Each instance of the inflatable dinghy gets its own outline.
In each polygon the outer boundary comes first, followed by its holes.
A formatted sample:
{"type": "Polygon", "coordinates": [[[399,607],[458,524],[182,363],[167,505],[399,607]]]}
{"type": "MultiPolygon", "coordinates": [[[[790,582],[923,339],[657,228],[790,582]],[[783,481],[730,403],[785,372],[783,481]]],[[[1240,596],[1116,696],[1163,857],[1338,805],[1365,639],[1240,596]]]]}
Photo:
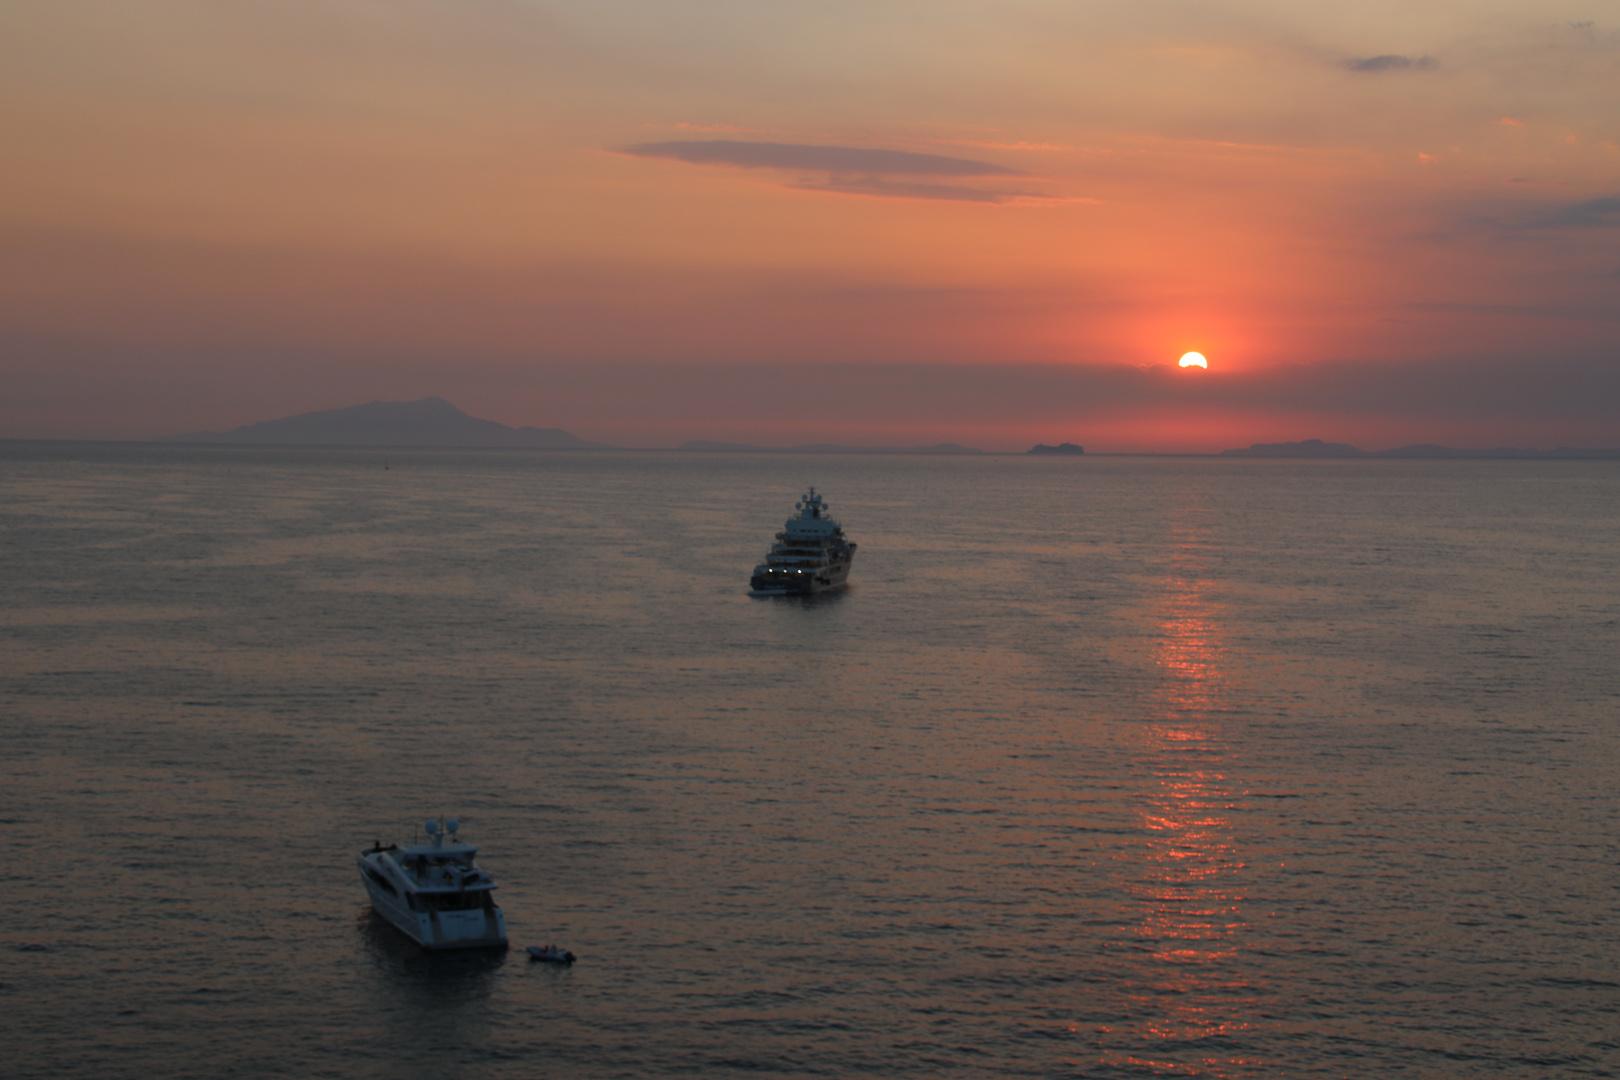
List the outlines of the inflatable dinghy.
{"type": "Polygon", "coordinates": [[[545,947],[535,946],[527,946],[527,951],[532,960],[544,961],[568,966],[574,964],[576,957],[571,951],[564,950],[554,945],[549,945],[545,947]]]}

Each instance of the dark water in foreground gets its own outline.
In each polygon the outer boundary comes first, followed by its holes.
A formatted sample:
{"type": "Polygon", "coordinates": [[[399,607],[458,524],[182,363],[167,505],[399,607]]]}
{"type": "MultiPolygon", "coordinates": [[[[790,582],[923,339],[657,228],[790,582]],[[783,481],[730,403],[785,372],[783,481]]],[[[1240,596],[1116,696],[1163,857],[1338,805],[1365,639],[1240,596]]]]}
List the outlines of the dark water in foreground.
{"type": "Polygon", "coordinates": [[[1593,462],[1363,462],[348,452],[11,446],[0,448],[0,733],[4,738],[0,1068],[23,1077],[1606,1076],[1620,1072],[1620,669],[1620,465],[1593,462]],[[515,946],[556,941],[583,957],[567,972],[506,955],[426,956],[369,917],[352,852],[437,813],[458,814],[498,882],[515,946]],[[745,578],[805,482],[821,487],[860,548],[848,592],[814,602],[749,600],[745,578]]]}

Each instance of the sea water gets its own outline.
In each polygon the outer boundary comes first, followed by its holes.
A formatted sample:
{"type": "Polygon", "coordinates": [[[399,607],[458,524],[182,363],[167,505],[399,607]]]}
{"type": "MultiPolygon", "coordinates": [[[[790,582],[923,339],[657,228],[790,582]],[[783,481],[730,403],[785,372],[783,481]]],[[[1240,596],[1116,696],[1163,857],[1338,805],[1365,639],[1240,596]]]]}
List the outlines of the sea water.
{"type": "Polygon", "coordinates": [[[1451,462],[227,449],[11,443],[0,449],[0,728],[4,741],[0,1068],[13,1077],[675,1077],[1606,1076],[1620,1071],[1620,559],[1620,464],[1597,462],[1451,462]],[[581,957],[571,970],[529,962],[524,953],[425,954],[370,914],[353,856],[375,840],[410,841],[436,815],[454,815],[498,882],[513,945],[558,943],[581,957]],[[859,545],[848,590],[809,599],[750,599],[747,576],[810,483],[859,545]]]}

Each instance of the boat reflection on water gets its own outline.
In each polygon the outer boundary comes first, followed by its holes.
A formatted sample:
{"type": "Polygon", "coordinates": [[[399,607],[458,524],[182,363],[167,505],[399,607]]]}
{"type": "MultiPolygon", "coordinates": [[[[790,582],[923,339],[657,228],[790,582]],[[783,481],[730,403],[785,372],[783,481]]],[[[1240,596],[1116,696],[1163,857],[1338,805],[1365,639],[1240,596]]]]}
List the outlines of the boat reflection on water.
{"type": "Polygon", "coordinates": [[[401,996],[409,1004],[441,1004],[482,998],[490,992],[495,972],[506,962],[507,951],[486,949],[433,951],[423,949],[399,933],[368,905],[355,921],[361,955],[379,977],[378,982],[388,996],[401,996]]]}
{"type": "Polygon", "coordinates": [[[333,1075],[373,1075],[386,1070],[403,1076],[444,1077],[467,1075],[468,1062],[486,1055],[500,1025],[496,976],[509,957],[507,950],[481,949],[433,951],[421,949],[368,905],[355,918],[355,966],[367,994],[366,1014],[391,1050],[385,1065],[372,1058],[345,1071],[341,1062],[333,1075]]]}
{"type": "Polygon", "coordinates": [[[1139,807],[1144,840],[1128,857],[1137,864],[1123,874],[1129,899],[1120,945],[1131,953],[1133,969],[1143,988],[1133,999],[1132,1022],[1104,1032],[1105,1060],[1124,1068],[1153,1075],[1245,1076],[1262,1074],[1266,1063],[1245,1052],[1244,1033],[1255,1025],[1258,996],[1243,954],[1247,876],[1231,820],[1234,803],[1230,750],[1220,726],[1226,680],[1219,602],[1210,599],[1211,583],[1198,575],[1201,537],[1191,530],[1181,540],[1159,607],[1153,659],[1159,670],[1153,718],[1141,730],[1139,807]]]}
{"type": "Polygon", "coordinates": [[[809,609],[833,608],[848,601],[851,594],[857,592],[857,586],[847,584],[842,588],[834,590],[801,594],[780,594],[761,598],[778,607],[789,605],[796,608],[809,609]]]}

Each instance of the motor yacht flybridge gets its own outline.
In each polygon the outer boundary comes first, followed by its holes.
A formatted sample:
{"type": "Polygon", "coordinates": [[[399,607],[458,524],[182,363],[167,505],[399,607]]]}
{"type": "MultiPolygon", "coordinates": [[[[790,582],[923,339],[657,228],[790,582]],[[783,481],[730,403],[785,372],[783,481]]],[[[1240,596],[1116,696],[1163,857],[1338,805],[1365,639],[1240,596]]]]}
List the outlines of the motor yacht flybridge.
{"type": "Polygon", "coordinates": [[[750,595],[765,596],[811,594],[845,585],[857,545],[846,538],[839,524],[826,514],[830,507],[813,488],[794,506],[800,514],[787,520],[783,531],[778,533],[764,563],[754,569],[750,584],[750,595]]]}
{"type": "Polygon", "coordinates": [[[477,848],[458,840],[459,823],[454,817],[443,821],[429,820],[424,827],[430,842],[405,846],[376,844],[358,854],[359,869],[374,911],[427,950],[507,946],[503,912],[493,899],[494,879],[473,861],[477,848]]]}

